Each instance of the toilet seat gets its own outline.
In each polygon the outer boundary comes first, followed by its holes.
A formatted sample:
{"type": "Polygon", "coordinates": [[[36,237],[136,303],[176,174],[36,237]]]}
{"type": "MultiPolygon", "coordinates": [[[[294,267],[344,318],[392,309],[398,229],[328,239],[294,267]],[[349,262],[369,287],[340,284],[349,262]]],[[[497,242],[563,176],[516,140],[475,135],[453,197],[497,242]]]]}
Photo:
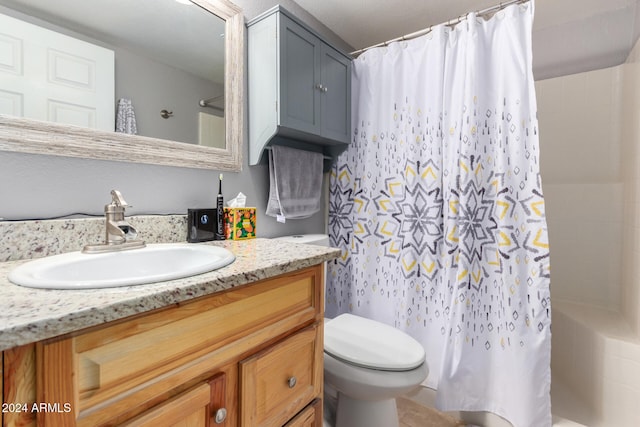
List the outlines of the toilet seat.
{"type": "Polygon", "coordinates": [[[421,344],[405,333],[385,324],[358,316],[347,314],[343,314],[333,319],[325,321],[325,336],[324,351],[330,355],[347,363],[366,368],[391,371],[405,371],[414,369],[425,362],[425,351],[421,344]]]}

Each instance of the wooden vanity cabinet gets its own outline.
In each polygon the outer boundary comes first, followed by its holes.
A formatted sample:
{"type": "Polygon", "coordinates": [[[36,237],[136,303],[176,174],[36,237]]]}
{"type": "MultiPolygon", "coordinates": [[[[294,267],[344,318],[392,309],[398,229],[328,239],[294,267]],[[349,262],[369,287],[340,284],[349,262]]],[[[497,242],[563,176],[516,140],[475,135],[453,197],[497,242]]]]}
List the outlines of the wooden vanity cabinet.
{"type": "MultiPolygon", "coordinates": [[[[18,348],[18,354],[24,354],[17,363],[20,368],[3,371],[4,390],[3,403],[7,397],[6,391],[20,387],[19,398],[50,406],[36,413],[23,414],[19,424],[12,418],[3,416],[3,425],[74,426],[209,426],[321,426],[322,413],[323,283],[323,267],[319,265],[265,280],[87,330],[18,348]]],[[[4,362],[13,349],[4,352],[4,362]]]]}

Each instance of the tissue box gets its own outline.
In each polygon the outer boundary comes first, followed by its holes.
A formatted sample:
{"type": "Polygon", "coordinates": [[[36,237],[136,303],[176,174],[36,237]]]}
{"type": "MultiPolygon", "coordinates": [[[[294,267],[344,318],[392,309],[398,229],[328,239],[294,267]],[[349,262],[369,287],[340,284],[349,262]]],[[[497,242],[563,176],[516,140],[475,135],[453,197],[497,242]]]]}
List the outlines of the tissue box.
{"type": "Polygon", "coordinates": [[[249,207],[233,208],[225,207],[224,210],[225,234],[226,239],[235,240],[247,239],[256,237],[256,207],[249,207]]]}

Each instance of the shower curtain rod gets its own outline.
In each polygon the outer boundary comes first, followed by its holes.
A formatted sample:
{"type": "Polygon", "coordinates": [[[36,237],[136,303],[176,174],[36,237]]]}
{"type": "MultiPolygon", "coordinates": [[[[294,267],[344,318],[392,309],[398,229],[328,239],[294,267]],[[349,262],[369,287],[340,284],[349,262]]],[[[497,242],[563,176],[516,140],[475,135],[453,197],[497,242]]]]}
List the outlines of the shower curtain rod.
{"type": "Polygon", "coordinates": [[[214,102],[224,97],[224,94],[206,99],[203,99],[199,100],[199,105],[204,108],[210,108],[221,111],[224,111],[224,108],[219,107],[211,105],[214,102]]]}
{"type": "MultiPolygon", "coordinates": [[[[432,25],[427,28],[408,34],[383,42],[349,53],[354,57],[370,49],[389,45],[390,43],[412,39],[429,33],[433,29],[434,25],[432,25]]],[[[509,0],[500,3],[497,5],[481,10],[475,11],[475,15],[482,15],[496,11],[498,11],[512,4],[525,3],[530,0],[509,0]]],[[[444,25],[455,25],[461,22],[465,19],[467,14],[465,14],[445,22],[444,25]]]]}

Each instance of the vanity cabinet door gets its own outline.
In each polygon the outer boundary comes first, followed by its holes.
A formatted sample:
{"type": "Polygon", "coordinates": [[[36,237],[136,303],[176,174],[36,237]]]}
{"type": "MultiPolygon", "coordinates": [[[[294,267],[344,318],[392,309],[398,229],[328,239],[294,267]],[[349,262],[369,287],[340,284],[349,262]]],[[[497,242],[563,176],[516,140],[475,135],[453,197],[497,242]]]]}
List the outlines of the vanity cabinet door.
{"type": "Polygon", "coordinates": [[[28,344],[23,346],[13,348],[0,353],[0,393],[4,405],[0,414],[1,426],[18,426],[27,427],[36,425],[36,412],[31,411],[36,400],[35,359],[35,344],[28,344]]]}
{"type": "Polygon", "coordinates": [[[240,363],[240,425],[244,427],[275,426],[283,426],[322,393],[323,355],[321,326],[313,325],[256,354],[240,363]]]}

